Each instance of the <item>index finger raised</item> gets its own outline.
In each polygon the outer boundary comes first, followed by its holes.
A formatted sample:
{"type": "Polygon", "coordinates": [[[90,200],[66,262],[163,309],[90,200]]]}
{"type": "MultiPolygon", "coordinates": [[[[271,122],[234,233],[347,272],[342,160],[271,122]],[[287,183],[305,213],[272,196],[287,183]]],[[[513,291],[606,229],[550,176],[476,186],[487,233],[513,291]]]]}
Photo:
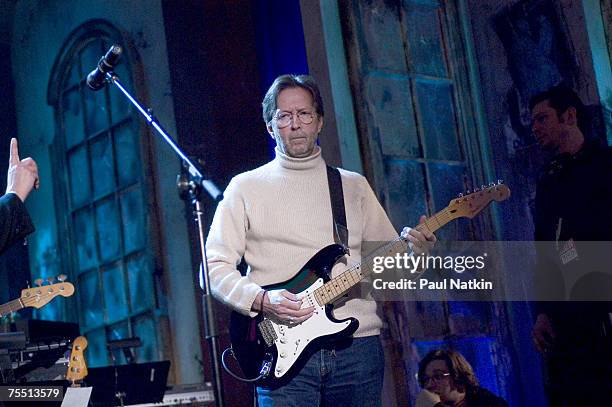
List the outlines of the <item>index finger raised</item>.
{"type": "Polygon", "coordinates": [[[16,138],[11,138],[10,147],[10,151],[9,164],[12,165],[17,165],[20,161],[18,151],[18,143],[16,138]]]}

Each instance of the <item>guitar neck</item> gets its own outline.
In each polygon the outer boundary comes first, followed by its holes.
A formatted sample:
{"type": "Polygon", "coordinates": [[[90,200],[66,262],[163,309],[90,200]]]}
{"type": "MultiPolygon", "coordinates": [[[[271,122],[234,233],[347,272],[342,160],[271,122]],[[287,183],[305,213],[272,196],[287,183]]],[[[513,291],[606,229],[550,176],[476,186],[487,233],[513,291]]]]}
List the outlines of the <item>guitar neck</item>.
{"type": "Polygon", "coordinates": [[[372,273],[372,266],[373,258],[382,255],[393,255],[397,253],[405,252],[408,248],[407,242],[401,239],[397,239],[380,248],[370,255],[361,263],[350,268],[326,283],[314,291],[314,295],[317,302],[321,305],[329,304],[349,291],[350,289],[372,273]]]}
{"type": "MultiPolygon", "coordinates": [[[[466,195],[461,195],[450,202],[448,206],[415,227],[419,231],[427,230],[434,232],[453,220],[462,217],[473,218],[492,201],[501,202],[510,196],[510,189],[499,180],[497,184],[493,183],[488,187],[484,187],[466,195]]],[[[366,257],[362,263],[350,268],[314,291],[316,301],[321,305],[328,304],[342,296],[363,279],[371,274],[374,258],[382,255],[387,256],[406,253],[408,249],[408,242],[401,237],[381,247],[366,257]]]]}
{"type": "Polygon", "coordinates": [[[24,308],[24,306],[20,299],[16,299],[7,303],[0,305],[0,317],[4,316],[10,313],[24,308]]]}
{"type": "MultiPolygon", "coordinates": [[[[402,238],[398,238],[379,248],[369,255],[359,264],[350,268],[339,275],[333,278],[322,286],[315,290],[314,294],[317,301],[320,305],[328,304],[346,294],[351,288],[360,283],[363,279],[372,274],[374,258],[380,256],[394,256],[397,254],[402,254],[408,252],[408,242],[402,238]]],[[[432,233],[456,218],[456,217],[447,207],[418,225],[415,228],[420,231],[427,229],[432,233]]]]}
{"type": "Polygon", "coordinates": [[[426,218],[424,222],[419,224],[414,228],[420,231],[427,229],[432,233],[444,226],[451,221],[457,218],[453,211],[447,207],[428,218],[426,218]]]}

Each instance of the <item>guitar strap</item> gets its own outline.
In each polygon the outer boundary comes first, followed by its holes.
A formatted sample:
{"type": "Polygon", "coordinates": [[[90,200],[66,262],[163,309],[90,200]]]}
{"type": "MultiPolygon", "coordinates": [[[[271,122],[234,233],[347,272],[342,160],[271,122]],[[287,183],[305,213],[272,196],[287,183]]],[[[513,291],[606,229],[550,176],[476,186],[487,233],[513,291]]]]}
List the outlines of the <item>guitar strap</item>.
{"type": "Polygon", "coordinates": [[[340,173],[338,169],[332,166],[326,165],[327,169],[328,184],[329,188],[332,211],[333,219],[333,230],[335,243],[343,245],[348,254],[348,232],[345,209],[342,183],[340,173]]]}

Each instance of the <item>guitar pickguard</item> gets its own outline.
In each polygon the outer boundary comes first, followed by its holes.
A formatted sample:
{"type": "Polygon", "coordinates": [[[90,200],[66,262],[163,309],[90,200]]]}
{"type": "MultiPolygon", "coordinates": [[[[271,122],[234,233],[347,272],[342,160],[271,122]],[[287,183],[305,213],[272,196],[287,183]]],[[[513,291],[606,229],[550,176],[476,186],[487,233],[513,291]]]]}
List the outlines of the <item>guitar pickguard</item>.
{"type": "Polygon", "coordinates": [[[347,320],[339,322],[335,322],[329,319],[326,312],[325,307],[317,304],[312,295],[313,291],[323,285],[323,279],[319,279],[304,292],[296,294],[303,300],[302,308],[314,307],[314,313],[310,318],[303,322],[294,326],[290,326],[274,322],[269,320],[273,327],[277,337],[274,341],[274,345],[277,351],[277,357],[273,369],[276,378],[280,378],[286,374],[302,354],[308,345],[319,338],[336,334],[345,330],[350,326],[353,320],[347,320]]]}

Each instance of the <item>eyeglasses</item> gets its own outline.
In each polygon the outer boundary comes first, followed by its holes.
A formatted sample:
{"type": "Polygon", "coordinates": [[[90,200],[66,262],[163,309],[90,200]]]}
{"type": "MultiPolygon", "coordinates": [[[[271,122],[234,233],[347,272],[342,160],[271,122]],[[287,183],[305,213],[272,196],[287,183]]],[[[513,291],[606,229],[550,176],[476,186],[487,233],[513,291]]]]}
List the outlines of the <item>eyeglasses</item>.
{"type": "MultiPolygon", "coordinates": [[[[284,112],[280,112],[272,118],[276,121],[278,128],[282,128],[286,127],[290,125],[294,115],[294,113],[285,111],[284,112]]],[[[295,113],[297,118],[302,124],[307,125],[312,123],[316,114],[315,112],[306,110],[295,113]]]]}
{"type": "Polygon", "coordinates": [[[446,372],[447,373],[440,372],[436,372],[431,376],[429,376],[425,375],[421,378],[424,385],[426,385],[431,381],[429,380],[434,380],[437,382],[439,382],[446,378],[450,376],[450,373],[446,372]]]}

